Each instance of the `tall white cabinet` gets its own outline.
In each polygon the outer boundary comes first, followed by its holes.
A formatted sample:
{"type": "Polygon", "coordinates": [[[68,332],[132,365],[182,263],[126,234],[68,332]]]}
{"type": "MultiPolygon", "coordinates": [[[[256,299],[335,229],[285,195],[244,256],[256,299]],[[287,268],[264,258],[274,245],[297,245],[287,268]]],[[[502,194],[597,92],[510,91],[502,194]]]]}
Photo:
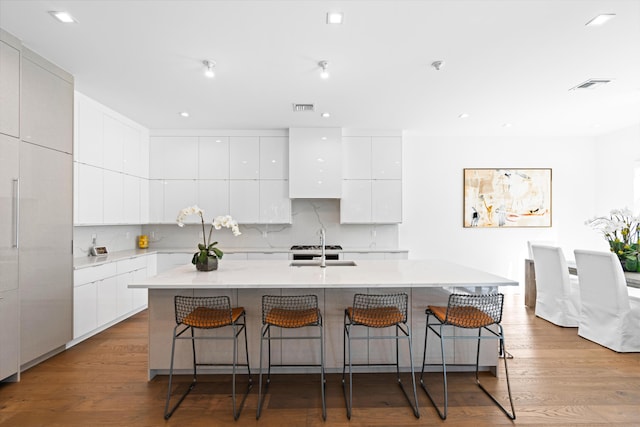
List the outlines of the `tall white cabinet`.
{"type": "Polygon", "coordinates": [[[402,136],[343,136],[342,140],[344,157],[343,166],[342,196],[340,210],[340,223],[369,224],[402,223],[402,136]]]}
{"type": "Polygon", "coordinates": [[[72,209],[73,167],[72,163],[73,141],[73,80],[72,76],[22,46],[18,40],[0,29],[0,202],[0,379],[18,380],[20,371],[62,350],[72,335],[72,209]]]}

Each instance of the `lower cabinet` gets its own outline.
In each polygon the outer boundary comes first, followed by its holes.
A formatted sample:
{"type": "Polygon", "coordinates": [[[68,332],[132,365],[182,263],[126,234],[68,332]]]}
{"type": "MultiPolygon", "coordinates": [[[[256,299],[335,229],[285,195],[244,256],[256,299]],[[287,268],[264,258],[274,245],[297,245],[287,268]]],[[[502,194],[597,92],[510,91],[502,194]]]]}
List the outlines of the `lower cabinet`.
{"type": "Polygon", "coordinates": [[[20,328],[18,310],[19,303],[18,296],[18,289],[0,292],[0,381],[17,373],[18,371],[19,338],[18,336],[20,328]]]}
{"type": "Polygon", "coordinates": [[[129,283],[146,278],[155,274],[157,262],[155,254],[122,260],[74,271],[74,329],[72,345],[83,340],[124,319],[147,307],[147,289],[132,289],[128,288],[129,283]]]}

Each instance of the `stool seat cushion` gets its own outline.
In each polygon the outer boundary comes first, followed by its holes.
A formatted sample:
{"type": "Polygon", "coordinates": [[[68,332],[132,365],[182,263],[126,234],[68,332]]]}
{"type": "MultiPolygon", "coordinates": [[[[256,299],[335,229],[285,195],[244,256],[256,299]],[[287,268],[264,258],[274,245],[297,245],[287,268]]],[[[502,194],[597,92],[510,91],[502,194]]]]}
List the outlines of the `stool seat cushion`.
{"type": "Polygon", "coordinates": [[[265,317],[265,323],[284,328],[295,328],[318,324],[319,320],[319,311],[317,308],[299,309],[287,309],[275,307],[268,311],[265,317]]]}
{"type": "Polygon", "coordinates": [[[244,312],[244,307],[235,307],[230,310],[222,309],[216,309],[204,307],[197,307],[186,316],[183,318],[182,323],[188,326],[199,328],[214,328],[234,324],[244,312]]]}
{"type": "Polygon", "coordinates": [[[359,324],[367,326],[380,328],[384,327],[393,326],[404,321],[403,313],[396,306],[381,306],[383,307],[361,308],[354,309],[353,307],[348,307],[346,311],[349,318],[353,323],[359,324]]]}
{"type": "Polygon", "coordinates": [[[464,328],[478,328],[490,325],[496,322],[494,319],[486,313],[476,307],[470,306],[457,306],[453,307],[439,306],[428,306],[428,309],[440,322],[464,328]]]}

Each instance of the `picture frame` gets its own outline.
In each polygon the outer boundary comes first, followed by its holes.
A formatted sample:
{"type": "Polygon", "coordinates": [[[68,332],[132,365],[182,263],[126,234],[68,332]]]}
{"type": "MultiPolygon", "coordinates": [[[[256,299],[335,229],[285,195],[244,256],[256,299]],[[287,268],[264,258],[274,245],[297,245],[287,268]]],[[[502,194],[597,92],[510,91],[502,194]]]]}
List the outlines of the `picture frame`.
{"type": "Polygon", "coordinates": [[[463,227],[468,228],[508,228],[531,227],[552,227],[552,168],[542,168],[513,169],[505,168],[464,168],[463,173],[463,227]]]}

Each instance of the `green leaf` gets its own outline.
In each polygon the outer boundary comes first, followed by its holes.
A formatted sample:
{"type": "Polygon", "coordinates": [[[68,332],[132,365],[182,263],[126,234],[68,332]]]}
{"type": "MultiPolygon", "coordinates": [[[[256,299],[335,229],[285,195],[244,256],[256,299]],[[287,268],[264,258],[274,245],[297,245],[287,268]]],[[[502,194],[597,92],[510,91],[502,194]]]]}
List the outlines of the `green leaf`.
{"type": "Polygon", "coordinates": [[[200,251],[206,250],[206,246],[203,244],[198,244],[198,249],[202,250],[200,251]]]}
{"type": "Polygon", "coordinates": [[[197,261],[198,257],[200,253],[198,252],[193,255],[191,263],[195,265],[197,261]]]}
{"type": "Polygon", "coordinates": [[[216,257],[221,259],[223,257],[223,253],[220,249],[216,248],[212,248],[212,251],[216,254],[214,255],[218,256],[216,257]]]}

